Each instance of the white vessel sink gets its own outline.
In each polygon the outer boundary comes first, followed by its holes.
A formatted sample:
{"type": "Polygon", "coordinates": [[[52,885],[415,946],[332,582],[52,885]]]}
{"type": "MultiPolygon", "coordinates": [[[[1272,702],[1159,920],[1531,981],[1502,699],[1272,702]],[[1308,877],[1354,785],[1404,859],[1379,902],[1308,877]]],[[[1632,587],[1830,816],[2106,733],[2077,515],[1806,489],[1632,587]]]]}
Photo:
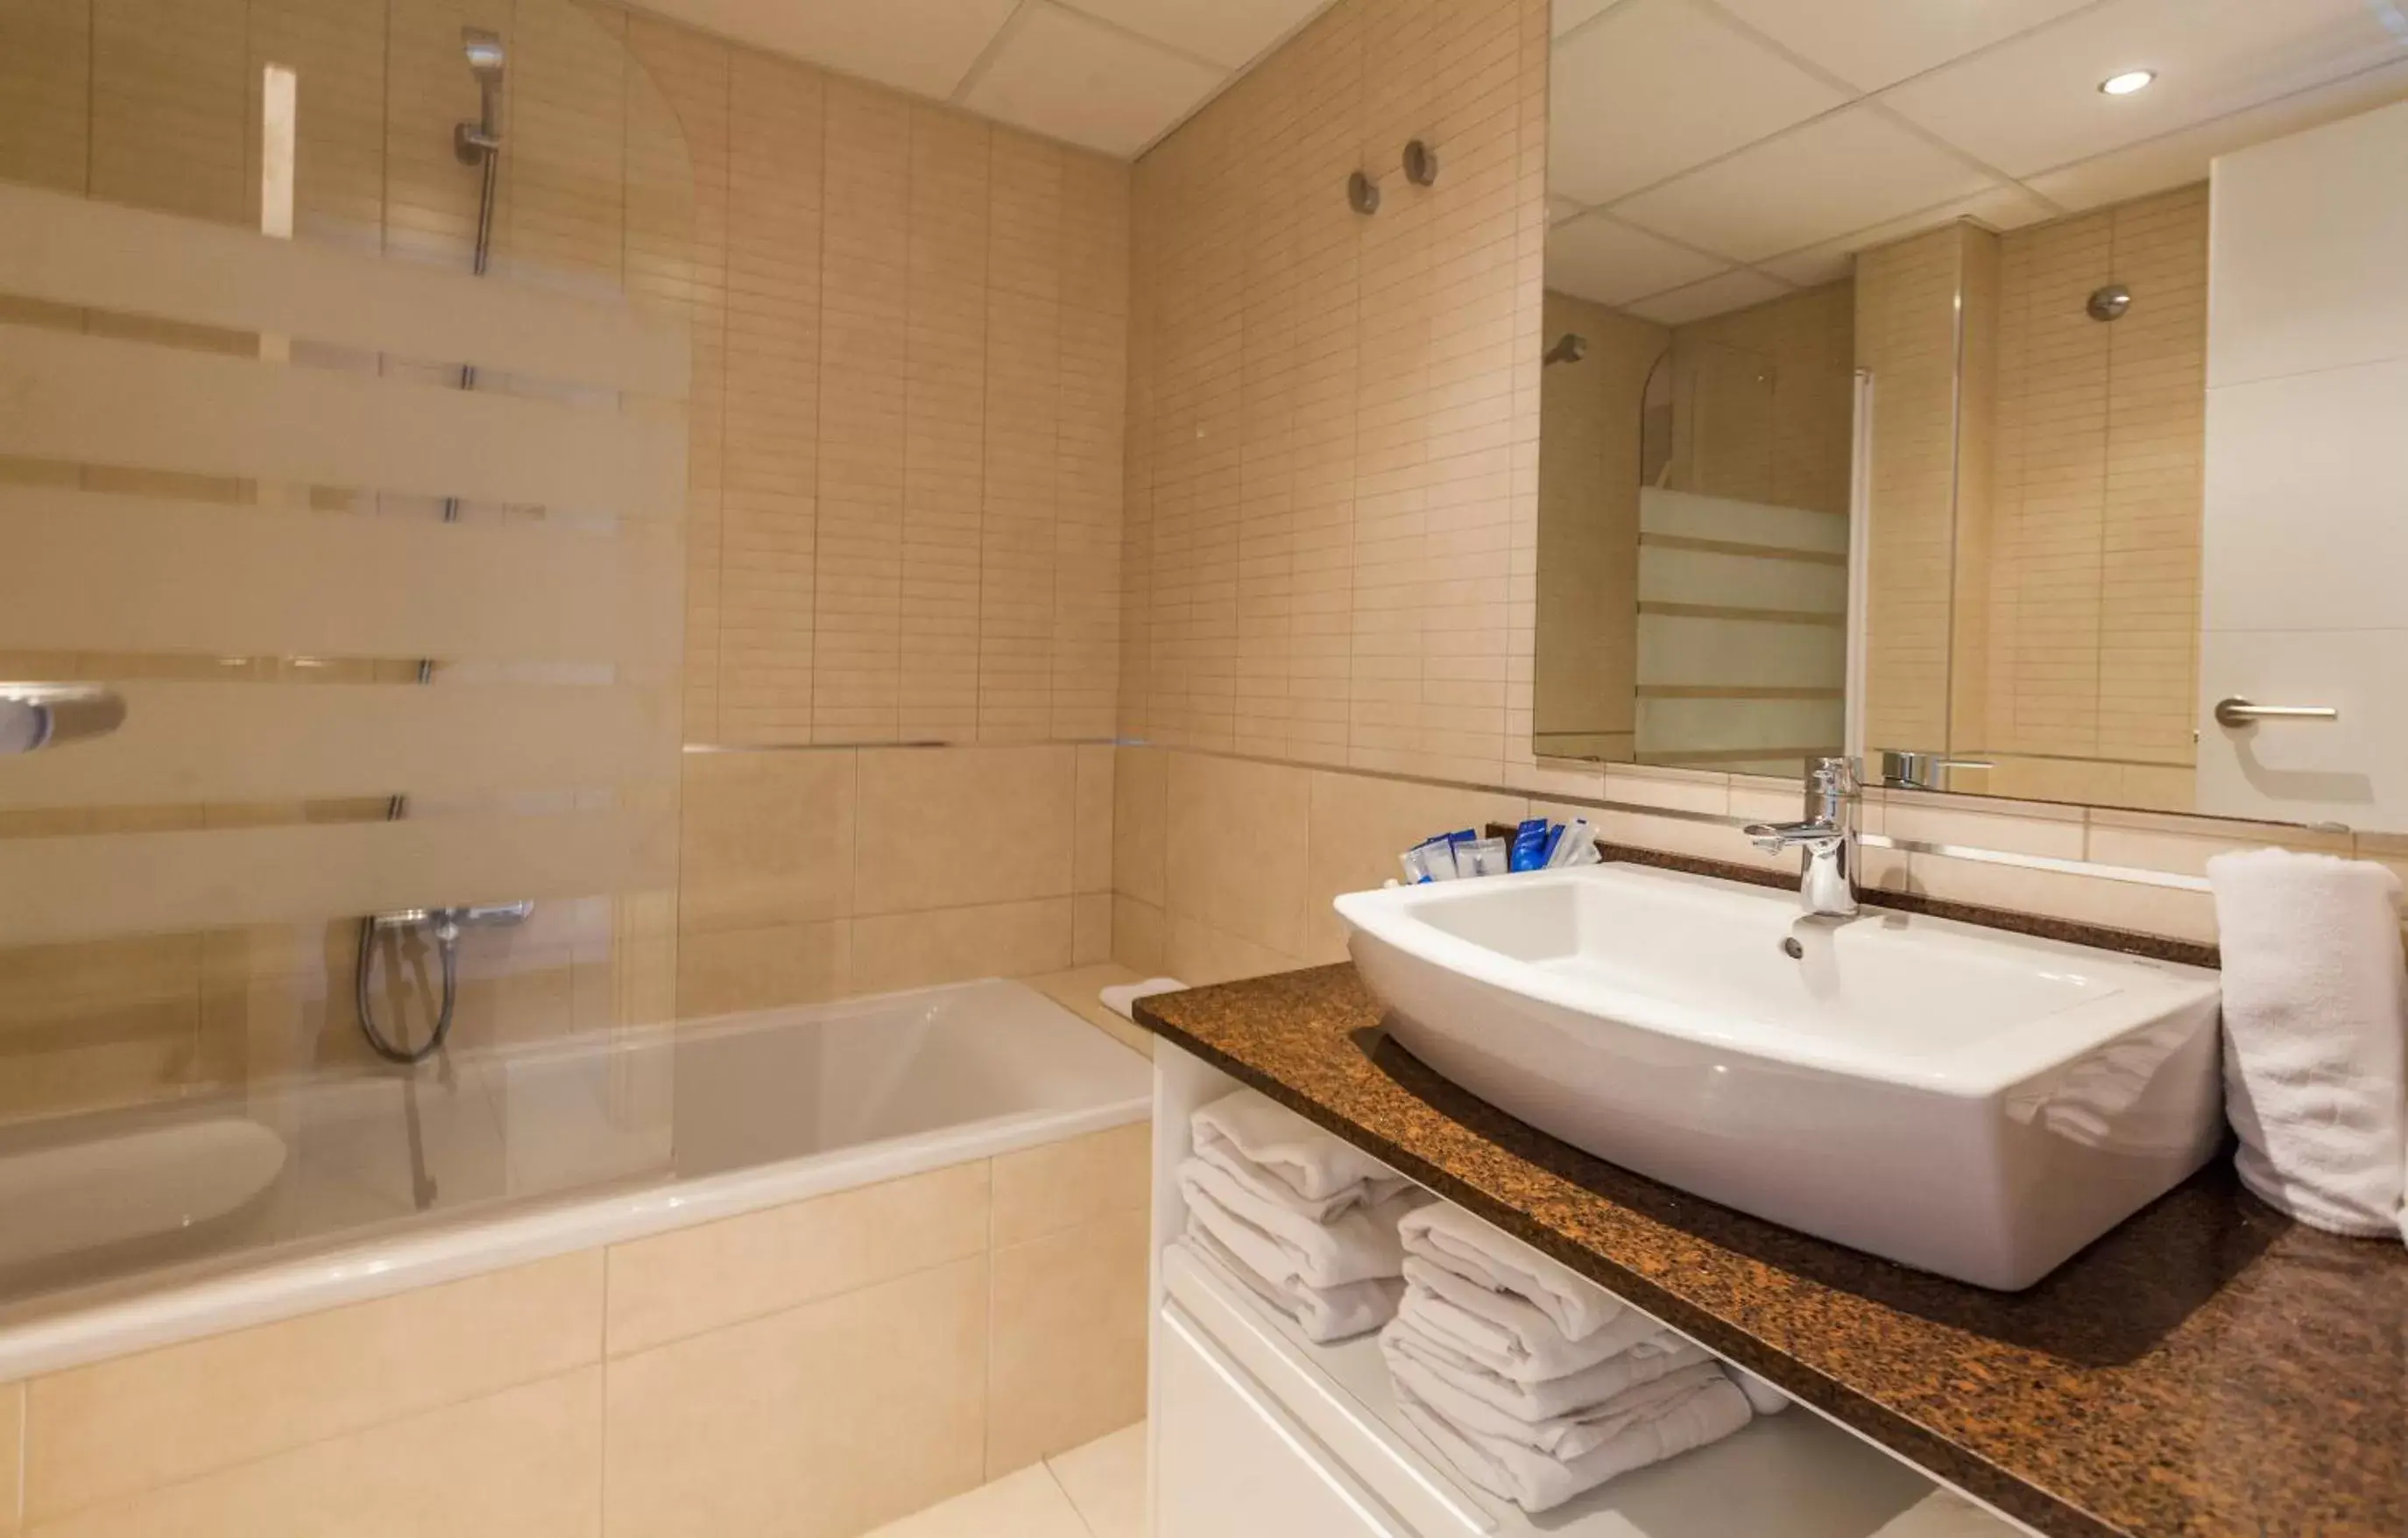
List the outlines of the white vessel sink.
{"type": "Polygon", "coordinates": [[[1672,872],[1611,865],[1357,893],[1336,899],[1360,975],[1390,1009],[1392,1035],[1435,1071],[1512,1114],[1608,1160],[1724,1204],[1906,1264],[1995,1288],[2022,1289],[2207,1161],[2221,1140],[2217,979],[2214,972],[1870,907],[1856,919],[1804,918],[1792,894],[1672,872]]]}

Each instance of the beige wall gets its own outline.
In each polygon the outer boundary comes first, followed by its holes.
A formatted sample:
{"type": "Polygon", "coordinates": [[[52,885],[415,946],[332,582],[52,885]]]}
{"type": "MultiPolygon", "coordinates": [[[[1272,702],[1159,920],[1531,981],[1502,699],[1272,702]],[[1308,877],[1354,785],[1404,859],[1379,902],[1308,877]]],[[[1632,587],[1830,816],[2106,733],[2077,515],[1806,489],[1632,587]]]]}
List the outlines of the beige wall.
{"type": "Polygon", "coordinates": [[[1642,399],[1651,371],[1670,343],[1670,332],[1593,302],[1549,290],[1544,295],[1542,335],[1548,346],[1569,331],[1585,338],[1589,348],[1583,361],[1542,368],[1537,545],[1534,726],[1542,751],[1555,755],[1627,758],[1632,750],[1637,665],[1639,508],[1642,399]]]}
{"type": "Polygon", "coordinates": [[[831,749],[689,755],[686,760],[679,992],[681,1014],[694,1017],[993,975],[1033,976],[1109,958],[1114,751],[1108,745],[1035,744],[949,749],[831,749]]]}
{"type": "Polygon", "coordinates": [[[572,1538],[754,1533],[845,1538],[1133,1422],[1143,1414],[1148,1128],[1136,1126],[0,1387],[0,1531],[46,1538],[316,1538],[373,1511],[381,1531],[572,1538]]]}
{"type": "Polygon", "coordinates": [[[1848,512],[1853,455],[1855,285],[1842,280],[1685,324],[1674,329],[1677,402],[1670,487],[1707,495],[1837,514],[1848,512]]]}
{"type": "Polygon", "coordinates": [[[2178,811],[2191,806],[2206,334],[2206,189],[2199,185],[2000,237],[1962,224],[1860,257],[1860,356],[1876,374],[1868,726],[1874,746],[1940,748],[1995,762],[1992,771],[1959,773],[1954,783],[1998,794],[2178,811]],[[2112,280],[2132,287],[2137,302],[2123,319],[2101,324],[2084,311],[2088,295],[2112,280]],[[1942,367],[1961,337],[1962,370],[1942,367]]]}
{"type": "Polygon", "coordinates": [[[2001,238],[1991,539],[1987,574],[1986,712],[1974,747],[2003,761],[1989,784],[1999,792],[2186,811],[2193,788],[2207,312],[2207,190],[2202,184],[2010,235],[2001,238]],[[2103,325],[2084,313],[2087,295],[2113,280],[2131,288],[2135,302],[2124,318],[2103,325]]]}
{"type": "Polygon", "coordinates": [[[1529,760],[1547,13],[1543,0],[1463,0],[1405,7],[1342,0],[1140,161],[1136,170],[1122,730],[1169,743],[1397,770],[1426,767],[1488,780],[1529,760]],[[1438,147],[1443,166],[1434,188],[1412,187],[1398,169],[1404,143],[1420,136],[1438,147]],[[1383,180],[1383,208],[1368,220],[1349,210],[1343,187],[1357,167],[1383,180]]]}

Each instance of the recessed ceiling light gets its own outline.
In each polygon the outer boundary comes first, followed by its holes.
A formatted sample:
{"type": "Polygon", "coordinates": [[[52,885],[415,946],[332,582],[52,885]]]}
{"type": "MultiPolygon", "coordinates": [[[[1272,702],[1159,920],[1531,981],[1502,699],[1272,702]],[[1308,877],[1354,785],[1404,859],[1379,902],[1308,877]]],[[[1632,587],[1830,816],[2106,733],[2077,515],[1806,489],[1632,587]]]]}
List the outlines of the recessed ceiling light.
{"type": "Polygon", "coordinates": [[[2157,78],[2155,70],[2137,69],[2114,75],[2102,81],[2098,89],[2105,94],[2119,96],[2132,94],[2149,86],[2157,78]]]}

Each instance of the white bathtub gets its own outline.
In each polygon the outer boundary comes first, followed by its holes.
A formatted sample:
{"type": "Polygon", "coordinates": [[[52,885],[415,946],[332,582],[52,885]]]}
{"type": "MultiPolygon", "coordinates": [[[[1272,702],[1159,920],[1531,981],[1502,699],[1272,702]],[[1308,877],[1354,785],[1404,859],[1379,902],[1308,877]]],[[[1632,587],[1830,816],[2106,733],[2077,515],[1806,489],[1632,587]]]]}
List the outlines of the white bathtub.
{"type": "MultiPolygon", "coordinates": [[[[871,1184],[1141,1120],[1150,1113],[1151,1077],[1146,1060],[1024,984],[988,981],[503,1052],[442,1071],[308,1084],[135,1119],[120,1116],[0,1147],[0,1230],[74,1206],[77,1192],[158,1187],[176,1199],[124,1207],[120,1219],[90,1226],[82,1241],[126,1257],[108,1282],[24,1301],[0,1315],[0,1382],[871,1184]],[[197,1256],[172,1246],[199,1221],[219,1226],[197,1256]],[[181,1178],[142,1179],[144,1160],[181,1162],[181,1178]],[[191,1151],[231,1146],[244,1153],[203,1167],[191,1151]],[[171,1263],[141,1266],[144,1245],[158,1246],[171,1263]]],[[[24,1252],[50,1262],[59,1246],[30,1243],[24,1252]]]]}

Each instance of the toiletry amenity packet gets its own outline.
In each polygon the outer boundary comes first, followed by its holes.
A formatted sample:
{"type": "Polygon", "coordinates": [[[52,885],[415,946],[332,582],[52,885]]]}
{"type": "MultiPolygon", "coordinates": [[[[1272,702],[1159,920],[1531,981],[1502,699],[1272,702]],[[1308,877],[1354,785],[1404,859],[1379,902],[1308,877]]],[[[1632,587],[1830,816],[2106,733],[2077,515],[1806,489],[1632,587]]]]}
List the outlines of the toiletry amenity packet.
{"type": "Polygon", "coordinates": [[[1469,874],[1476,876],[1502,875],[1509,871],[1509,847],[1503,838],[1482,838],[1457,847],[1457,857],[1460,865],[1468,853],[1469,859],[1469,874]]]}
{"type": "Polygon", "coordinates": [[[1595,832],[1585,818],[1575,818],[1561,831],[1548,858],[1547,869],[1560,869],[1598,862],[1600,857],[1595,846],[1595,832]]]}
{"type": "Polygon", "coordinates": [[[1546,860],[1552,831],[1550,823],[1544,818],[1524,820],[1519,826],[1512,841],[1509,856],[1509,869],[1514,872],[1523,872],[1543,869],[1546,860]]]}

